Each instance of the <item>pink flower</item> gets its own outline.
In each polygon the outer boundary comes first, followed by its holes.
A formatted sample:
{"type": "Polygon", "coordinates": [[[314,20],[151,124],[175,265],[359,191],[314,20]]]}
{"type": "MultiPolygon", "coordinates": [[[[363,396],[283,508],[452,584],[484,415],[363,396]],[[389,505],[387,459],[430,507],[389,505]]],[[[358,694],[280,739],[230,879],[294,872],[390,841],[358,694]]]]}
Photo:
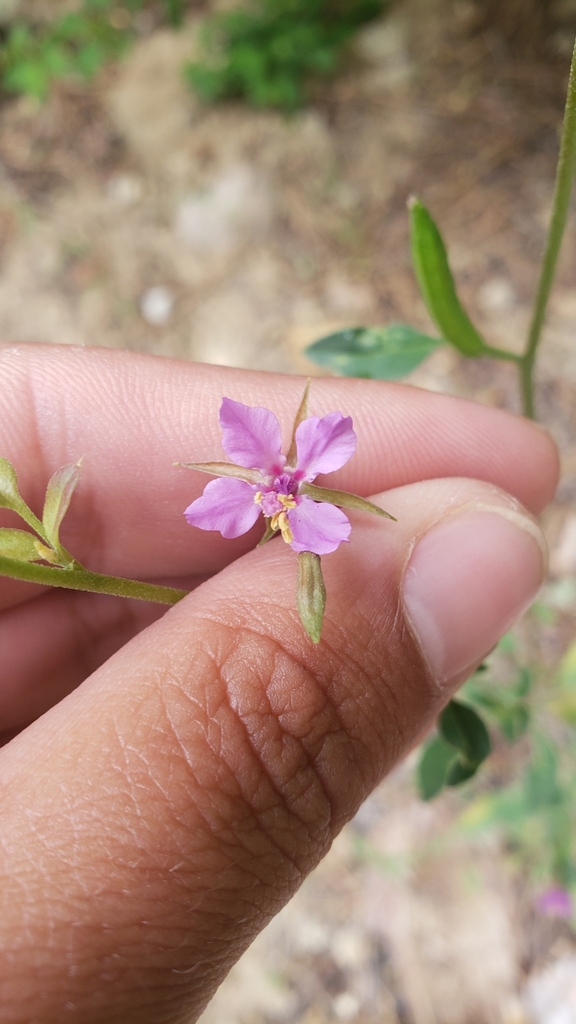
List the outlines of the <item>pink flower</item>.
{"type": "Polygon", "coordinates": [[[545,916],[561,918],[571,918],[573,914],[573,907],[571,895],[567,890],[559,886],[554,886],[545,891],[536,899],[535,904],[537,910],[545,916]]]}
{"type": "MultiPolygon", "coordinates": [[[[324,555],[335,551],[340,544],[349,540],[351,525],[346,515],[326,496],[342,497],[341,503],[348,504],[345,492],[329,492],[311,485],[317,475],[329,473],[341,468],[355,452],[356,440],[351,418],[335,411],[321,418],[311,417],[297,421],[290,451],[292,466],[283,454],[280,427],[276,416],[266,408],[248,406],[224,397],[220,411],[220,424],[223,432],[222,445],[232,463],[205,463],[191,466],[220,476],[207,484],[203,494],[185,510],[186,519],[192,525],[205,530],[218,530],[225,538],[235,538],[249,531],[261,514],[265,517],[268,536],[278,532],[294,551],[324,555]]],[[[356,507],[367,507],[369,503],[355,498],[356,507]]],[[[372,505],[370,510],[386,514],[372,505]]]]}

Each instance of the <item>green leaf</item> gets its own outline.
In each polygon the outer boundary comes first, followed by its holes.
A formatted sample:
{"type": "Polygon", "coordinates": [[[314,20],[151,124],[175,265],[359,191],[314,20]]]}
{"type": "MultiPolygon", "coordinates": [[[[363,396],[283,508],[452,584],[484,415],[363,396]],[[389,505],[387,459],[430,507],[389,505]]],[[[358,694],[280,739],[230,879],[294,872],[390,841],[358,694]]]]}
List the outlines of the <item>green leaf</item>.
{"type": "Polygon", "coordinates": [[[457,757],[448,772],[445,785],[448,787],[452,787],[463,784],[475,775],[479,767],[479,763],[472,763],[461,757],[457,757]]]}
{"type": "Polygon", "coordinates": [[[352,493],[328,488],[319,487],[313,484],[305,483],[300,486],[300,493],[308,495],[314,500],[321,502],[327,502],[345,508],[351,508],[369,512],[391,520],[397,523],[397,519],[370,501],[352,493]]]}
{"type": "Polygon", "coordinates": [[[519,703],[510,708],[504,708],[497,716],[498,723],[504,735],[509,742],[514,743],[525,734],[530,723],[530,711],[528,707],[521,703],[519,703]]]}
{"type": "Polygon", "coordinates": [[[8,508],[18,512],[23,500],[19,493],[17,477],[16,471],[10,462],[4,458],[0,458],[0,507],[8,508]]]}
{"type": "Polygon", "coordinates": [[[411,228],[411,244],[413,265],[422,295],[431,316],[444,338],[466,356],[480,356],[487,347],[459,301],[444,242],[437,226],[426,207],[414,197],[409,204],[411,228]]]}
{"type": "Polygon", "coordinates": [[[397,380],[409,374],[441,344],[442,340],[425,335],[406,324],[393,324],[387,327],[366,328],[362,327],[352,328],[321,338],[306,349],[306,355],[318,365],[327,367],[345,376],[373,379],[397,380]]]}
{"type": "Polygon", "coordinates": [[[8,528],[0,528],[0,555],[6,557],[25,562],[30,562],[37,561],[42,557],[37,548],[37,541],[33,534],[23,530],[8,528]]]}
{"type": "Polygon", "coordinates": [[[64,466],[55,473],[49,481],[46,493],[43,514],[43,525],[49,542],[56,551],[60,548],[59,535],[60,526],[69,506],[71,498],[80,476],[81,460],[76,464],[64,466]]]}
{"type": "Polygon", "coordinates": [[[301,621],[307,634],[314,643],[319,643],[320,639],[326,600],[326,592],[323,579],[320,557],[312,552],[300,552],[298,556],[297,605],[301,621]]]}
{"type": "Polygon", "coordinates": [[[450,771],[458,759],[458,752],[441,737],[437,736],[430,741],[425,747],[417,770],[419,787],[422,798],[427,801],[432,799],[444,788],[450,771]]]}
{"type": "Polygon", "coordinates": [[[472,708],[452,700],[444,709],[440,716],[438,725],[442,737],[462,754],[465,761],[477,766],[489,755],[491,748],[490,739],[484,722],[472,708]]]}

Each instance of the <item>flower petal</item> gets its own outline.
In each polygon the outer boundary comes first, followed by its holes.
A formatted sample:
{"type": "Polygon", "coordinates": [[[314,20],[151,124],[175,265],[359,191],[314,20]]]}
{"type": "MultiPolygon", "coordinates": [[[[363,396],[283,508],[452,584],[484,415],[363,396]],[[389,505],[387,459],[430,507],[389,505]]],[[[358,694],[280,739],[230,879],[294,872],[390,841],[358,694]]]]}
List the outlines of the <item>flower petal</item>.
{"type": "Polygon", "coordinates": [[[291,547],[297,552],[309,551],[319,555],[328,554],[336,550],[340,543],[349,541],[351,525],[345,514],[336,506],[326,503],[316,503],[312,499],[302,496],[296,508],[289,510],[287,514],[293,537],[291,547]]]}
{"type": "Polygon", "coordinates": [[[245,534],[254,525],[262,509],[253,501],[258,488],[240,480],[227,478],[210,481],[207,485],[202,496],[197,499],[185,510],[184,514],[189,524],[204,530],[217,530],[226,538],[231,539],[245,534]]]}
{"type": "Polygon", "coordinates": [[[319,473],[330,473],[340,468],[352,457],[356,448],[357,438],[352,426],[352,417],[344,417],[340,412],[333,412],[321,418],[311,417],[302,422],[296,430],[296,441],[298,457],[297,468],[305,480],[312,481],[319,473]]]}
{"type": "Polygon", "coordinates": [[[220,424],[223,432],[222,445],[229,458],[238,465],[248,468],[259,469],[266,475],[275,475],[281,471],[285,463],[285,458],[281,453],[282,441],[280,427],[276,416],[270,411],[261,407],[251,407],[224,397],[220,411],[220,424]]]}

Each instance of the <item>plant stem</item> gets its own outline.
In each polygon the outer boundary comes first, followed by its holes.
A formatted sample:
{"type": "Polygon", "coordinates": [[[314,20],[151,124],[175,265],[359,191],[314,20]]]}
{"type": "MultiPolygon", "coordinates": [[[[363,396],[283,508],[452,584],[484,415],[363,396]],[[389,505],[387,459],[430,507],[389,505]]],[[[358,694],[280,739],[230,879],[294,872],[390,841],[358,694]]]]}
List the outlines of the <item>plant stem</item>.
{"type": "Polygon", "coordinates": [[[520,369],[523,405],[525,415],[534,419],[533,370],[559,254],[568,216],[570,200],[576,166],[576,42],[571,64],[559,159],[556,177],[552,214],[539,282],[535,298],[531,323],[525,352],[520,361],[520,369]]]}
{"type": "Polygon", "coordinates": [[[0,575],[44,585],[111,595],[171,605],[175,604],[187,595],[187,591],[91,572],[83,568],[64,569],[32,563],[26,563],[0,555],[0,575]]]}
{"type": "Polygon", "coordinates": [[[491,356],[503,360],[511,361],[517,363],[521,363],[523,356],[511,351],[485,344],[481,356],[491,356]]]}

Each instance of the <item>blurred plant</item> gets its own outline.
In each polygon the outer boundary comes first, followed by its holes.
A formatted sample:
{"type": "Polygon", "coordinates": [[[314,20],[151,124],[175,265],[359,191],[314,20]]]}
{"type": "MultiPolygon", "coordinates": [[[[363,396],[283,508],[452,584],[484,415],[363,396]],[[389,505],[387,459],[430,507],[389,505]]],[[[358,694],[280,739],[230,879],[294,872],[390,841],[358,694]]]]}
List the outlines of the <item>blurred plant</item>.
{"type": "MultiPolygon", "coordinates": [[[[520,776],[506,785],[481,793],[466,809],[459,824],[473,830],[496,826],[503,835],[509,853],[544,891],[535,904],[540,913],[571,917],[570,893],[576,895],[576,751],[576,643],[572,643],[552,680],[530,668],[517,665],[514,683],[508,689],[491,677],[491,670],[473,676],[463,689],[463,696],[474,706],[485,711],[505,742],[512,743],[523,737],[525,764],[520,776]]],[[[504,639],[512,665],[518,656],[512,634],[504,639]]],[[[420,783],[423,791],[428,782],[424,766],[426,748],[420,763],[420,783]]]]}
{"type": "MultiPolygon", "coordinates": [[[[135,16],[145,5],[146,0],[125,0],[121,7],[113,0],[84,0],[78,10],[59,15],[45,24],[32,25],[18,20],[8,29],[6,37],[0,44],[0,81],[6,91],[30,95],[42,101],[55,80],[71,78],[91,79],[103,65],[120,57],[135,36],[135,16]]],[[[165,21],[175,27],[182,23],[184,0],[163,0],[163,16],[165,21]]]]}
{"type": "Polygon", "coordinates": [[[489,357],[514,363],[518,370],[523,410],[526,416],[534,418],[534,368],[568,213],[576,163],[576,48],[571,67],[551,220],[526,344],[522,354],[492,346],[487,343],[471,321],[459,298],[442,236],[430,213],[418,198],[409,201],[412,260],[421,293],[429,313],[440,333],[439,337],[430,337],[405,324],[395,324],[374,328],[356,327],[324,337],[309,346],[306,353],[313,362],[347,375],[376,379],[399,379],[415,368],[439,345],[450,344],[467,358],[489,357]]]}
{"type": "Polygon", "coordinates": [[[185,71],[190,86],[206,101],[242,98],[255,107],[276,107],[290,112],[302,106],[308,98],[308,84],[311,76],[331,76],[337,71],[341,50],[361,25],[380,16],[388,0],[261,0],[246,10],[237,9],[214,15],[206,21],[203,34],[205,59],[187,64],[185,71]]]}
{"type": "MultiPolygon", "coordinates": [[[[551,219],[527,340],[522,354],[498,348],[487,343],[470,319],[459,298],[443,238],[429,211],[417,198],[409,201],[412,262],[424,302],[440,336],[431,337],[405,324],[352,328],[323,337],[305,350],[312,361],[346,375],[363,378],[396,380],[408,374],[440,345],[450,344],[467,358],[489,357],[514,363],[517,367],[524,415],[534,418],[534,368],[568,214],[576,163],[576,44],[572,59],[551,219]]],[[[471,778],[491,751],[488,733],[479,712],[486,713],[509,741],[514,741],[527,730],[531,721],[529,698],[532,682],[532,672],[525,667],[508,690],[484,682],[479,674],[462,690],[466,703],[451,701],[438,719],[437,735],[425,746],[418,772],[421,795],[429,800],[447,786],[455,786],[471,778]]],[[[532,737],[533,759],[520,792],[514,798],[524,807],[519,820],[537,810],[547,830],[555,855],[554,876],[560,885],[565,884],[573,869],[568,867],[565,803],[564,789],[558,780],[554,743],[534,732],[532,737]]],[[[560,717],[576,726],[576,677],[572,687],[560,689],[555,708],[560,717]]],[[[501,794],[502,807],[507,807],[505,794],[501,794]]],[[[576,796],[573,816],[576,824],[576,796]]]]}

